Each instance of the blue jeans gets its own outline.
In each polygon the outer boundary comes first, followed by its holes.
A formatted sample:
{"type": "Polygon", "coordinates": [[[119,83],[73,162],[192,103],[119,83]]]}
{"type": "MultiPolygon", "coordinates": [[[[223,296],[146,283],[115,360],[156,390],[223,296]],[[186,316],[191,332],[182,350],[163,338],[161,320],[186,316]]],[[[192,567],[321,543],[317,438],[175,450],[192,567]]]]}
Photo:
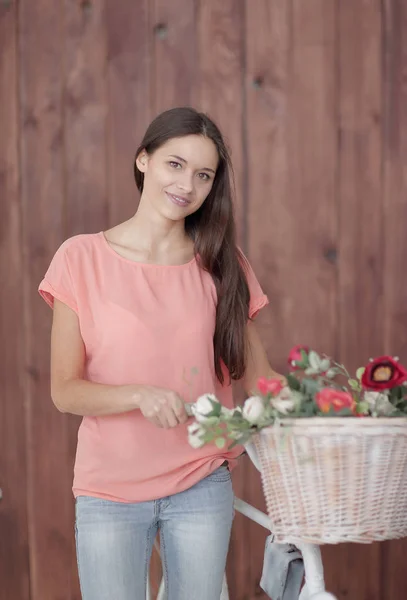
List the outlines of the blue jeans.
{"type": "Polygon", "coordinates": [[[216,600],[220,598],[233,517],[233,493],[230,473],[227,467],[222,466],[188,490],[159,500],[129,504],[80,495],[76,501],[76,536],[78,567],[83,600],[145,600],[148,569],[154,540],[159,530],[167,600],[216,600]]]}

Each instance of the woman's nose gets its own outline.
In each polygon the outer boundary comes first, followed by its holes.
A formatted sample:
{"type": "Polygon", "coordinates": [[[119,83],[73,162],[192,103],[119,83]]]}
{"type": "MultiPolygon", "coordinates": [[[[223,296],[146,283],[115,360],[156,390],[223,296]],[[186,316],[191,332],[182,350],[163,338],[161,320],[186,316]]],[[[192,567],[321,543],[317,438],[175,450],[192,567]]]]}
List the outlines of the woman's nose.
{"type": "Polygon", "coordinates": [[[190,193],[193,189],[193,184],[192,175],[189,175],[185,173],[183,175],[178,178],[177,185],[179,189],[184,191],[185,192],[190,193]]]}

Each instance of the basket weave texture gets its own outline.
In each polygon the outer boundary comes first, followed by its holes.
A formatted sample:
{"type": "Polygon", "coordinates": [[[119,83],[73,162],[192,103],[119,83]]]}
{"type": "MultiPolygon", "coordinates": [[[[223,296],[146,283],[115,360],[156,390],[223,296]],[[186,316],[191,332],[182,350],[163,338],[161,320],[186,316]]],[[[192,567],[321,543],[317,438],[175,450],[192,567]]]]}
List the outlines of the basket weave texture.
{"type": "Polygon", "coordinates": [[[407,536],[407,418],[357,418],[347,417],[323,418],[315,417],[300,419],[285,419],[278,424],[260,431],[253,439],[258,454],[262,470],[262,483],[269,516],[271,520],[276,543],[293,543],[334,544],[342,542],[368,543],[407,536]]]}

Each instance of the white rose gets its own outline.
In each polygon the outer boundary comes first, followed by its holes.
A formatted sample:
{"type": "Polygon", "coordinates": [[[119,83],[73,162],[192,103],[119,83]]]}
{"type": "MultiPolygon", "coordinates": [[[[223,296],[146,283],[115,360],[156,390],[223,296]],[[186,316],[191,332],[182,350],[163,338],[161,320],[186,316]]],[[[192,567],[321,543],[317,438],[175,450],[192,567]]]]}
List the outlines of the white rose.
{"type": "Polygon", "coordinates": [[[265,409],[264,404],[262,398],[254,396],[249,398],[244,402],[243,411],[242,413],[244,418],[252,424],[258,424],[262,417],[264,413],[265,409]]]}
{"type": "Polygon", "coordinates": [[[205,443],[201,437],[204,432],[203,428],[197,423],[194,423],[188,426],[188,439],[189,443],[192,447],[196,449],[202,447],[205,443]]]}
{"type": "Polygon", "coordinates": [[[386,394],[374,391],[368,391],[364,393],[363,400],[368,403],[369,409],[373,416],[387,416],[391,414],[395,411],[395,407],[391,403],[388,398],[386,394]]]}
{"type": "Polygon", "coordinates": [[[279,412],[283,414],[287,414],[292,411],[296,408],[296,401],[290,388],[286,386],[281,391],[277,396],[271,399],[271,403],[272,407],[279,411],[279,412]]]}
{"type": "Polygon", "coordinates": [[[214,409],[213,403],[219,404],[217,398],[212,394],[206,394],[199,397],[196,402],[191,408],[193,414],[198,422],[204,423],[211,419],[211,416],[210,416],[214,409]]]}

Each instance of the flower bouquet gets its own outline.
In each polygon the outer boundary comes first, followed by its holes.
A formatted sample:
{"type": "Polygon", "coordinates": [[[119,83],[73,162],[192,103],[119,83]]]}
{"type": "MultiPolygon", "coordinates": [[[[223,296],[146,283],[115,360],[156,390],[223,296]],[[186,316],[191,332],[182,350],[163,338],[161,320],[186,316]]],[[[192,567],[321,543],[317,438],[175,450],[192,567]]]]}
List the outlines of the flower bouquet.
{"type": "Polygon", "coordinates": [[[304,346],[295,346],[288,357],[290,370],[284,383],[278,378],[259,378],[257,393],[246,400],[241,408],[225,409],[212,394],[203,395],[190,407],[196,421],[189,426],[189,443],[197,448],[207,443],[215,443],[219,448],[252,442],[256,449],[261,466],[263,490],[276,542],[307,543],[369,542],[407,536],[407,371],[396,358],[385,356],[373,359],[352,377],[345,366],[304,346]]]}

